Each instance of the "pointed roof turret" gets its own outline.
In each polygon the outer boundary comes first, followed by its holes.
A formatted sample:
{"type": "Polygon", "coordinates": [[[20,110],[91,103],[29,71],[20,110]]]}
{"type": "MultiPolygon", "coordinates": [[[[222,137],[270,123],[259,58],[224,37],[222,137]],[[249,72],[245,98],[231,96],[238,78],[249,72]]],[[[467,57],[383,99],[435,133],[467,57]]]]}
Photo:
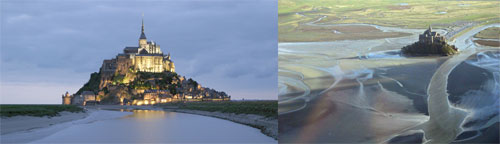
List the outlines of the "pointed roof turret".
{"type": "Polygon", "coordinates": [[[428,29],[424,31],[424,35],[431,35],[432,33],[432,28],[430,24],[428,29]]]}
{"type": "MultiPolygon", "coordinates": [[[[142,22],[141,33],[140,39],[147,39],[144,32],[144,18],[142,18],[142,22]]],[[[144,15],[145,14],[141,15],[144,16],[144,15]]]]}

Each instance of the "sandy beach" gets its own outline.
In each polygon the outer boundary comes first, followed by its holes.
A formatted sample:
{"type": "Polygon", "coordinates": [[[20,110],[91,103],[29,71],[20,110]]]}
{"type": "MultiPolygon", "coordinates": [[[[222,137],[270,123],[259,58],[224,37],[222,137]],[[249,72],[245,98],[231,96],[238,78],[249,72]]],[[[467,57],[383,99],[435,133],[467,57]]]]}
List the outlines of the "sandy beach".
{"type": "Polygon", "coordinates": [[[50,117],[45,116],[45,117],[22,116],[6,117],[2,117],[1,120],[1,135],[23,131],[25,131],[39,128],[43,128],[58,124],[72,121],[82,119],[88,116],[90,112],[88,110],[87,112],[73,113],[64,111],[60,113],[60,116],[50,117]]]}
{"type": "Polygon", "coordinates": [[[118,118],[127,115],[131,114],[131,112],[107,111],[98,110],[94,109],[87,109],[85,113],[79,113],[61,112],[61,116],[53,117],[39,117],[19,116],[8,118],[2,118],[2,127],[1,143],[26,143],[38,140],[51,135],[57,132],[67,128],[75,124],[80,124],[91,123],[96,121],[103,120],[118,118]],[[4,130],[9,132],[4,133],[4,130]]]}

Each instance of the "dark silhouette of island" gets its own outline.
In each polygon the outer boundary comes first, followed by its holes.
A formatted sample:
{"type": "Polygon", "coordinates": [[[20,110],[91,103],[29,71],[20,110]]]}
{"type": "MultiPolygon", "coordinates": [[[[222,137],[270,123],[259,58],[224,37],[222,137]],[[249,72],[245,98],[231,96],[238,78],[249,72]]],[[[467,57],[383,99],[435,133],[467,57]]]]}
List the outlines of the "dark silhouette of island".
{"type": "Polygon", "coordinates": [[[454,45],[450,45],[446,43],[446,39],[438,33],[436,32],[432,32],[432,28],[430,25],[429,27],[424,33],[419,35],[419,41],[416,42],[410,45],[406,46],[402,48],[402,52],[404,55],[411,56],[425,56],[434,55],[447,56],[459,53],[457,49],[454,45]]]}

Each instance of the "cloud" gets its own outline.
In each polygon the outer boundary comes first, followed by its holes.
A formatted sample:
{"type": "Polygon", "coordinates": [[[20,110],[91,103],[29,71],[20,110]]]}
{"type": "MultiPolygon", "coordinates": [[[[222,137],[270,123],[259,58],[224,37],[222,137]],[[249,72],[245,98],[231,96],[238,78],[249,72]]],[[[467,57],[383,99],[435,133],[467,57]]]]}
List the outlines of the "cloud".
{"type": "Polygon", "coordinates": [[[82,86],[88,79],[89,74],[98,70],[104,59],[111,59],[121,52],[125,46],[135,46],[140,33],[141,14],[144,13],[146,36],[160,45],[164,53],[170,52],[178,73],[193,78],[206,86],[226,91],[236,97],[243,97],[243,93],[247,96],[253,92],[263,92],[267,95],[258,98],[277,99],[277,88],[276,83],[277,77],[277,2],[264,0],[260,1],[235,1],[231,0],[223,1],[219,0],[209,1],[125,1],[74,1],[70,2],[50,1],[2,1],[1,18],[2,25],[1,30],[0,45],[1,83],[12,82],[29,82],[36,83],[40,81],[56,83],[67,82],[70,78],[72,82],[81,82],[82,86]]]}
{"type": "Polygon", "coordinates": [[[32,18],[32,16],[25,14],[19,14],[21,15],[12,16],[8,18],[7,19],[7,23],[11,24],[19,22],[26,21],[32,18]]]}
{"type": "Polygon", "coordinates": [[[60,35],[65,34],[71,34],[76,35],[80,34],[80,31],[75,29],[69,28],[61,28],[59,29],[53,30],[52,33],[57,34],[62,34],[60,35]]]}

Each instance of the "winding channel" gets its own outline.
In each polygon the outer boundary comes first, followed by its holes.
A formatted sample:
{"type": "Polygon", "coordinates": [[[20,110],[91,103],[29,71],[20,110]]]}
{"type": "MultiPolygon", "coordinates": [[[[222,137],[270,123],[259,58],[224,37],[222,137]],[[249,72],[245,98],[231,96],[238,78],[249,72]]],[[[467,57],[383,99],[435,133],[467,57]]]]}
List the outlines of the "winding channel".
{"type": "Polygon", "coordinates": [[[455,45],[462,50],[460,54],[455,56],[443,63],[433,75],[428,87],[428,109],[430,118],[425,129],[424,129],[426,137],[430,143],[445,143],[453,141],[457,135],[463,131],[461,127],[467,114],[467,111],[451,106],[448,100],[449,93],[447,93],[448,77],[455,67],[462,63],[470,56],[476,53],[476,45],[471,40],[473,35],[474,35],[480,31],[490,27],[499,26],[499,24],[493,24],[480,27],[472,30],[464,34],[456,39],[455,45]]]}

